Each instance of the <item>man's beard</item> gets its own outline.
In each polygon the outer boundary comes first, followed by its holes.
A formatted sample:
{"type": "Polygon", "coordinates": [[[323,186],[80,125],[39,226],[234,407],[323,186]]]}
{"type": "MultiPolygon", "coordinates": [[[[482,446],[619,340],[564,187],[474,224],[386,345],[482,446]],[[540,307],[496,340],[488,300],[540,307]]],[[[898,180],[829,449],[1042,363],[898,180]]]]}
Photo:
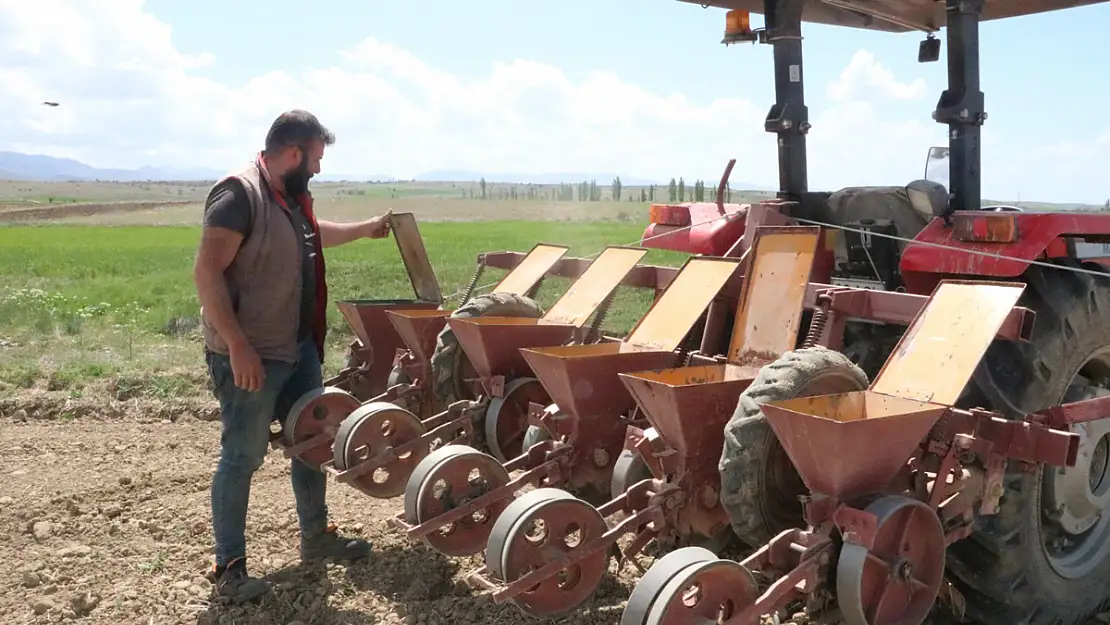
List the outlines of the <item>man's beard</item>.
{"type": "Polygon", "coordinates": [[[298,167],[286,173],[281,177],[286,191],[289,195],[295,197],[307,193],[308,189],[308,185],[312,175],[308,170],[307,154],[302,159],[298,167]]]}

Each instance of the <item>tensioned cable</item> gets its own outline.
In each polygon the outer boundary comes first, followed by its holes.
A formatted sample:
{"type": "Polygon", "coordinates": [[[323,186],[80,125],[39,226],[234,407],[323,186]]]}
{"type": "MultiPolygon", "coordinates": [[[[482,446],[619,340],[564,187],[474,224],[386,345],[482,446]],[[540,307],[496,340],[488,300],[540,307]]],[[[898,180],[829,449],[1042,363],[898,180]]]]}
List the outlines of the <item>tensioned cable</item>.
{"type": "MultiPolygon", "coordinates": [[[[917,245],[999,260],[1008,260],[1058,270],[1090,275],[1103,278],[1110,278],[1110,274],[1080,267],[1071,267],[992,252],[975,250],[938,243],[921,241],[914,239],[867,230],[860,229],[793,216],[787,218],[800,223],[820,226],[826,228],[889,239],[909,244],[917,245]]],[[[734,213],[730,215],[719,216],[663,233],[639,239],[625,244],[627,246],[639,245],[654,239],[672,235],[721,220],[730,220],[740,217],[742,213],[734,213]]],[[[496,285],[499,282],[492,282],[476,288],[474,291],[481,291],[496,285]]],[[[447,299],[452,299],[464,293],[466,289],[459,289],[447,299]]],[[[604,250],[581,258],[589,260],[599,256],[604,250]]]]}

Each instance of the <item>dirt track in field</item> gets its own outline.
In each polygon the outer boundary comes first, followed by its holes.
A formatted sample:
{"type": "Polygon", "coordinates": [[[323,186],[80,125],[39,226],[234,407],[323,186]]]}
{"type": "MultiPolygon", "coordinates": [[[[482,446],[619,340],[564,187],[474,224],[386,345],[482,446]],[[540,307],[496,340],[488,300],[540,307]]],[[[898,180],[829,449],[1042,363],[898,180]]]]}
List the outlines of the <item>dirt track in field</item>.
{"type": "Polygon", "coordinates": [[[38,206],[30,208],[7,206],[0,206],[0,223],[9,222],[24,222],[104,215],[110,214],[135,212],[164,207],[181,206],[197,203],[190,201],[122,201],[103,203],[83,203],[59,205],[38,206]]]}

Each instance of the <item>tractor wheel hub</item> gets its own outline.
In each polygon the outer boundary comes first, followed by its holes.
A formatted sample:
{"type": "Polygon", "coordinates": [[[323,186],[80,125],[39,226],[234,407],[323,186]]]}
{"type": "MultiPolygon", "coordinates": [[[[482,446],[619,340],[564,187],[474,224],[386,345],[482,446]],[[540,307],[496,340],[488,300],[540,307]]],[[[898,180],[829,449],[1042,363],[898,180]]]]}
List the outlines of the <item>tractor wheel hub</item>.
{"type": "Polygon", "coordinates": [[[1080,442],[1075,466],[1055,469],[1048,495],[1049,503],[1056,511],[1058,524],[1069,534],[1078,535],[1088,531],[1097,524],[1110,500],[1110,476],[1108,472],[1108,452],[1110,448],[1110,423],[1100,421],[1073,426],[1072,430],[1079,434],[1080,442]]]}
{"type": "MultiPolygon", "coordinates": [[[[1110,419],[1072,425],[1071,430],[1079,436],[1079,444],[1075,467],[1045,467],[1043,490],[1044,514],[1051,521],[1043,527],[1044,546],[1051,566],[1063,577],[1073,579],[1082,577],[1101,561],[1110,545],[1110,515],[1105,512],[1110,506],[1110,419]]],[[[1082,397],[1065,399],[1075,401],[1109,395],[1110,391],[1099,387],[1088,387],[1082,397]]]]}

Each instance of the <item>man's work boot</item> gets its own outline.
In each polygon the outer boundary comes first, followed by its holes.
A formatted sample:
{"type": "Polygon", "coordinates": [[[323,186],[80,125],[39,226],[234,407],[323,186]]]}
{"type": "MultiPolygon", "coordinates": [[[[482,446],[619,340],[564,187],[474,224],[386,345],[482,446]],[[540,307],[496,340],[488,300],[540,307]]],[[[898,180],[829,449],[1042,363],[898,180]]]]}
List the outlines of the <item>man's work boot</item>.
{"type": "Polygon", "coordinates": [[[247,571],[245,556],[233,560],[226,565],[214,567],[209,576],[210,581],[215,584],[217,595],[228,598],[234,603],[239,603],[256,599],[267,593],[270,585],[260,579],[250,577],[247,571]]]}
{"type": "Polygon", "coordinates": [[[346,560],[355,560],[367,556],[371,551],[371,545],[367,541],[343,536],[339,534],[336,526],[332,523],[323,532],[309,536],[302,535],[300,547],[301,561],[309,561],[323,559],[346,560]]]}

